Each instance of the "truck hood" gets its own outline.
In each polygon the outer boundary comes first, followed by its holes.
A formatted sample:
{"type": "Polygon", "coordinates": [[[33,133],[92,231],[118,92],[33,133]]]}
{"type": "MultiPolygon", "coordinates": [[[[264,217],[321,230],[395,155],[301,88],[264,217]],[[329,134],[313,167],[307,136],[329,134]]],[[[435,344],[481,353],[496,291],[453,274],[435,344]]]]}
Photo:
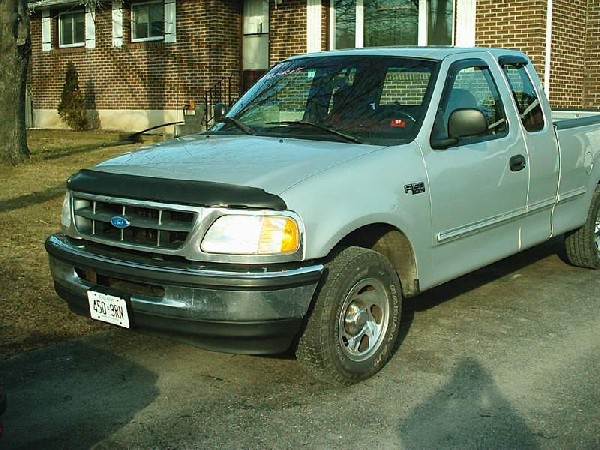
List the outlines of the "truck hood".
{"type": "Polygon", "coordinates": [[[175,139],[133,152],[124,154],[96,165],[94,170],[110,173],[181,180],[208,181],[260,188],[274,194],[280,194],[290,187],[314,174],[382,148],[377,146],[347,143],[253,136],[230,136],[222,137],[211,135],[195,135],[175,139]]]}

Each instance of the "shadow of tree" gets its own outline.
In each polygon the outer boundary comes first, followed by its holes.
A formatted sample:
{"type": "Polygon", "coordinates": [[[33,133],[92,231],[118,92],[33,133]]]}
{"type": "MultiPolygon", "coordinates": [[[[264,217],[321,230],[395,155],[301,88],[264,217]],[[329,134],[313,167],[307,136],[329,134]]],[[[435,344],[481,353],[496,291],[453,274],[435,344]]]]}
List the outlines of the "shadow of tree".
{"type": "Polygon", "coordinates": [[[154,401],[158,394],[156,385],[157,375],[138,365],[115,354],[79,341],[72,341],[41,351],[30,352],[5,361],[0,361],[0,383],[8,394],[8,409],[4,417],[5,431],[2,443],[7,448],[36,449],[40,448],[49,449],[55,448],[88,449],[98,442],[110,436],[132,420],[136,414],[154,401]]]}
{"type": "Polygon", "coordinates": [[[48,161],[57,159],[82,153],[87,153],[92,151],[110,147],[115,147],[125,145],[130,145],[136,141],[129,139],[127,135],[122,135],[118,141],[114,141],[73,147],[63,150],[54,150],[36,153],[32,158],[33,161],[48,161]]]}
{"type": "Polygon", "coordinates": [[[398,434],[405,449],[455,448],[535,449],[540,448],[533,433],[521,417],[504,396],[490,375],[479,362],[471,358],[465,358],[457,366],[450,380],[410,413],[409,417],[399,426],[398,434]]]}
{"type": "Polygon", "coordinates": [[[64,182],[43,191],[34,192],[6,200],[0,200],[0,212],[6,212],[27,207],[45,202],[57,198],[62,197],[65,193],[66,187],[64,182]]]}
{"type": "Polygon", "coordinates": [[[88,124],[90,129],[101,129],[101,124],[99,114],[97,106],[95,83],[93,79],[89,78],[86,82],[85,89],[85,99],[86,103],[88,124]]]}

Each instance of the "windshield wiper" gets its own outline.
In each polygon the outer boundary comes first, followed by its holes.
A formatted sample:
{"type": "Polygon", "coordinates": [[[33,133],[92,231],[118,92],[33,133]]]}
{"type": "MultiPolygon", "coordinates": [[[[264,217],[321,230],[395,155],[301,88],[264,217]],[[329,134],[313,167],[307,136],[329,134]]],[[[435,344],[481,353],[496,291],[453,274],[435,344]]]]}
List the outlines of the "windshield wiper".
{"type": "Polygon", "coordinates": [[[292,125],[307,126],[319,129],[335,135],[341,137],[350,142],[362,144],[364,141],[352,135],[342,132],[330,127],[320,124],[314,122],[306,121],[282,121],[278,122],[270,122],[266,124],[270,125],[274,124],[285,125],[292,125]]]}
{"type": "Polygon", "coordinates": [[[255,133],[250,127],[239,120],[233,117],[224,116],[218,119],[219,120],[217,121],[223,123],[232,124],[242,131],[246,134],[250,135],[254,135],[255,133]]]}

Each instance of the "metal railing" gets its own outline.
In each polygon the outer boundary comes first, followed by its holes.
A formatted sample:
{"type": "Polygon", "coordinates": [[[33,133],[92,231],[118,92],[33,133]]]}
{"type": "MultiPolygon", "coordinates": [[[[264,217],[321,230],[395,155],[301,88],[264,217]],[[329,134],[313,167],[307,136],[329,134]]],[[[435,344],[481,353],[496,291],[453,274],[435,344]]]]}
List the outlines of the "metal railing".
{"type": "Polygon", "coordinates": [[[215,105],[220,104],[225,104],[228,109],[231,106],[233,97],[232,96],[232,76],[231,74],[214,83],[204,94],[204,103],[206,108],[205,117],[205,125],[207,129],[213,124],[215,117],[215,105]]]}

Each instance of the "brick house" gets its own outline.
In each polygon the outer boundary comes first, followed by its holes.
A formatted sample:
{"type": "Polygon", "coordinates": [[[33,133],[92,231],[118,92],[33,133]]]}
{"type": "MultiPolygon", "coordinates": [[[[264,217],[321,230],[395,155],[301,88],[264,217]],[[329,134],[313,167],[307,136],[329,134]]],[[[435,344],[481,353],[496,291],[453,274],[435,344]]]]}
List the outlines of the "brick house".
{"type": "Polygon", "coordinates": [[[525,51],[532,59],[556,108],[600,108],[600,0],[100,0],[96,8],[85,6],[84,0],[40,0],[30,2],[32,50],[30,80],[34,127],[64,127],[56,112],[68,61],[75,63],[88,110],[94,115],[98,126],[109,129],[140,130],[157,124],[182,120],[184,104],[190,99],[203,104],[208,93],[213,94],[220,88],[221,99],[236,98],[276,61],[294,54],[339,48],[391,45],[438,45],[511,47],[525,51]]]}

